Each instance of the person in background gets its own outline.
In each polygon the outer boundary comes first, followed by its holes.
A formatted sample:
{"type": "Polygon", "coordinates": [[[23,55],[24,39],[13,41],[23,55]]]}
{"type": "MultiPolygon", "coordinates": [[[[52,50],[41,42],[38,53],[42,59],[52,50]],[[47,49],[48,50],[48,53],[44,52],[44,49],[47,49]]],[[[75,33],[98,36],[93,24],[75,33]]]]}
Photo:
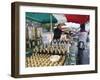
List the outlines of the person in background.
{"type": "Polygon", "coordinates": [[[62,33],[61,26],[65,25],[63,24],[58,24],[56,29],[54,31],[53,41],[55,39],[57,39],[55,40],[60,39],[62,33]]]}
{"type": "Polygon", "coordinates": [[[30,44],[29,39],[29,34],[28,36],[29,31],[28,33],[28,27],[26,27],[26,49],[30,47],[29,44],[30,44]]]}
{"type": "Polygon", "coordinates": [[[77,60],[77,64],[80,64],[78,65],[83,64],[82,62],[83,60],[83,56],[85,53],[84,52],[86,44],[86,40],[87,40],[88,33],[85,29],[85,24],[83,24],[79,27],[81,28],[79,33],[78,36],[79,41],[78,44],[78,49],[77,60]]]}
{"type": "Polygon", "coordinates": [[[89,32],[90,34],[89,30],[88,33],[87,40],[85,41],[89,42],[90,41],[89,38],[89,32]]]}
{"type": "Polygon", "coordinates": [[[32,43],[33,37],[32,30],[32,26],[28,26],[28,33],[30,45],[30,48],[32,48],[32,43]]]}

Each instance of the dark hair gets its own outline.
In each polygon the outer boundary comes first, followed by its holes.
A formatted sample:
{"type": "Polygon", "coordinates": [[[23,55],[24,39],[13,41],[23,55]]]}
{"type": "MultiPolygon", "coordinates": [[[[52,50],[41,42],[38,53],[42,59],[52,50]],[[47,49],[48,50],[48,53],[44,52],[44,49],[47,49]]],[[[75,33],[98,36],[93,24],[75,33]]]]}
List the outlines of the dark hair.
{"type": "Polygon", "coordinates": [[[60,26],[66,25],[63,23],[61,23],[57,25],[57,28],[60,26]]]}
{"type": "Polygon", "coordinates": [[[59,25],[58,23],[57,28],[62,25],[60,23],[59,25]]]}
{"type": "Polygon", "coordinates": [[[80,31],[85,31],[85,24],[81,24],[80,29],[81,27],[80,31]]]}

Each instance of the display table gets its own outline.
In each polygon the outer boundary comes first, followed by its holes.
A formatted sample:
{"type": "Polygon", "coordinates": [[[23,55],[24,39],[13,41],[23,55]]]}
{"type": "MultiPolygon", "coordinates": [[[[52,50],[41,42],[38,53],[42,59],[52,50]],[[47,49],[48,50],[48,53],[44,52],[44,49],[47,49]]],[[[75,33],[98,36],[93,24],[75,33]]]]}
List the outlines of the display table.
{"type": "Polygon", "coordinates": [[[65,57],[65,56],[56,55],[42,54],[32,54],[32,56],[26,56],[26,67],[40,67],[53,66],[60,66],[64,65],[65,57]]]}

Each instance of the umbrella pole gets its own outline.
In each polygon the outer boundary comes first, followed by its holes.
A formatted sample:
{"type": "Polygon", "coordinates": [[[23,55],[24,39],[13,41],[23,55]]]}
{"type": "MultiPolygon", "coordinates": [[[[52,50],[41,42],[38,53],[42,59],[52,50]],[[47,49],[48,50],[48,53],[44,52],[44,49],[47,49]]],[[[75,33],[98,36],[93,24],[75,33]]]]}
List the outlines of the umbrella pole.
{"type": "Polygon", "coordinates": [[[51,38],[53,38],[52,28],[53,30],[52,25],[52,15],[50,13],[50,25],[52,26],[50,26],[51,38]]]}

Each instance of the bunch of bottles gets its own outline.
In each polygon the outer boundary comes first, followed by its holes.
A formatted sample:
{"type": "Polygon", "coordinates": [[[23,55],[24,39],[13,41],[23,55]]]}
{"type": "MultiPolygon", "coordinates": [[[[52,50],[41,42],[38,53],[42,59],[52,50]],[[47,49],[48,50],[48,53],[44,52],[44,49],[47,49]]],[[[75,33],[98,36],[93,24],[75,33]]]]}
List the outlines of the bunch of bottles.
{"type": "Polygon", "coordinates": [[[60,66],[64,65],[65,56],[60,56],[60,57],[59,61],[52,62],[50,59],[50,56],[52,55],[44,54],[32,54],[32,56],[28,57],[26,57],[26,67],[39,67],[52,66],[60,66]]]}
{"type": "Polygon", "coordinates": [[[68,52],[68,48],[69,46],[68,43],[69,45],[68,41],[60,40],[52,40],[54,41],[50,41],[52,42],[48,44],[43,44],[39,46],[35,46],[34,50],[33,48],[33,53],[46,54],[59,55],[66,55],[68,52]]]}
{"type": "Polygon", "coordinates": [[[63,46],[66,46],[66,43],[67,45],[69,41],[65,40],[55,39],[51,41],[51,45],[61,46],[59,45],[63,46]]]}

